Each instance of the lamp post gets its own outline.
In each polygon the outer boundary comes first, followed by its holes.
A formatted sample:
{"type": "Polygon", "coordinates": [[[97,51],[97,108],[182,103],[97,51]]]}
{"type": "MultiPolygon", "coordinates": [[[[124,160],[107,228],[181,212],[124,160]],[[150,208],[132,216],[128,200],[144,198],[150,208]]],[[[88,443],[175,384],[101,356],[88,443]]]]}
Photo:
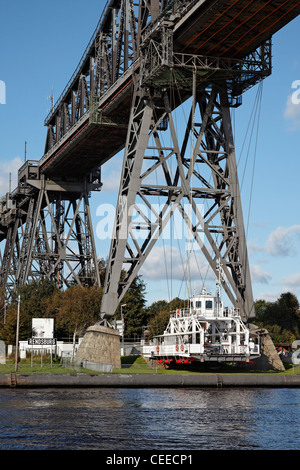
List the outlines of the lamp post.
{"type": "Polygon", "coordinates": [[[123,311],[123,307],[127,305],[128,304],[122,304],[121,307],[121,312],[122,328],[122,355],[124,355],[124,331],[125,327],[123,311]]]}
{"type": "Polygon", "coordinates": [[[20,294],[18,297],[18,303],[17,318],[17,322],[16,339],[16,344],[15,361],[15,372],[17,372],[18,366],[18,352],[19,334],[19,328],[20,310],[20,294]]]}

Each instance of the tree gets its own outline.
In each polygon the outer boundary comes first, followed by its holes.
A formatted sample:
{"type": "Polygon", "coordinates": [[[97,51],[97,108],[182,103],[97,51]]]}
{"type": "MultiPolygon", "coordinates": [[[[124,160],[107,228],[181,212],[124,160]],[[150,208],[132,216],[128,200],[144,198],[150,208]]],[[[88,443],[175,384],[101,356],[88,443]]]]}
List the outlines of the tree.
{"type": "Polygon", "coordinates": [[[87,328],[99,320],[100,305],[102,293],[102,291],[94,287],[83,287],[78,285],[69,288],[63,292],[57,292],[52,301],[52,305],[48,305],[48,312],[52,310],[52,312],[55,316],[56,326],[56,330],[73,336],[73,345],[75,345],[76,336],[83,334],[87,328]],[[56,312],[53,312],[53,308],[55,308],[56,312]]]}
{"type": "MultiPolygon", "coordinates": [[[[32,318],[54,318],[55,337],[62,338],[72,335],[74,341],[77,336],[84,333],[86,328],[100,320],[100,308],[102,296],[102,288],[88,287],[73,285],[69,287],[64,291],[58,289],[55,284],[47,280],[35,281],[22,287],[14,293],[10,306],[7,308],[6,323],[3,322],[3,316],[0,316],[0,338],[11,344],[15,343],[17,312],[17,296],[21,295],[20,336],[20,341],[32,336],[32,318]]],[[[145,307],[146,301],[145,297],[146,287],[142,277],[138,276],[134,280],[122,300],[126,305],[126,311],[124,309],[126,330],[125,334],[127,338],[133,338],[141,335],[147,323],[145,307]]],[[[105,276],[105,269],[101,260],[101,277],[105,276]]],[[[0,308],[3,307],[4,298],[0,293],[0,308]]],[[[115,316],[120,318],[120,305],[115,316]]],[[[125,273],[121,273],[123,278],[125,273]]]]}
{"type": "Polygon", "coordinates": [[[48,305],[48,311],[55,308],[56,331],[64,332],[65,334],[73,336],[73,358],[74,360],[76,337],[79,335],[83,335],[86,328],[96,322],[99,318],[100,303],[102,294],[101,290],[94,287],[84,287],[77,285],[78,286],[69,287],[66,291],[57,293],[53,299],[52,306],[48,305]]]}
{"type": "Polygon", "coordinates": [[[261,299],[259,300],[257,300],[254,305],[255,315],[256,321],[264,321],[264,318],[267,310],[271,305],[271,303],[261,299]]]}
{"type": "MultiPolygon", "coordinates": [[[[6,314],[6,323],[2,322],[1,325],[0,337],[5,343],[10,344],[15,344],[16,340],[16,336],[17,314],[17,306],[15,303],[10,305],[7,309],[6,314]]],[[[23,328],[24,320],[21,315],[20,322],[20,340],[27,334],[23,335],[23,328]]]]}
{"type": "Polygon", "coordinates": [[[258,326],[266,328],[269,332],[274,342],[280,343],[281,342],[292,342],[296,339],[300,338],[300,316],[299,303],[297,298],[293,293],[288,292],[283,294],[274,302],[268,302],[261,300],[255,302],[255,309],[256,315],[255,322],[258,326]]]}
{"type": "Polygon", "coordinates": [[[284,328],[291,331],[295,332],[298,327],[299,329],[300,323],[300,317],[299,304],[298,300],[295,295],[289,292],[281,294],[278,300],[278,317],[280,314],[280,320],[279,324],[284,328]]]}
{"type": "Polygon", "coordinates": [[[47,317],[47,303],[49,298],[58,290],[54,283],[48,280],[42,280],[38,281],[33,281],[26,285],[19,288],[13,295],[10,304],[6,310],[6,322],[1,322],[0,327],[0,331],[1,339],[8,343],[14,344],[15,342],[17,317],[17,300],[20,295],[20,311],[19,334],[20,341],[25,340],[32,336],[32,318],[40,318],[47,317]]]}
{"type": "Polygon", "coordinates": [[[6,305],[5,303],[6,301],[4,292],[3,288],[0,288],[0,322],[4,321],[4,317],[6,305]]]}
{"type": "Polygon", "coordinates": [[[86,327],[91,325],[99,319],[102,290],[91,287],[90,288],[77,286],[68,288],[66,291],[62,291],[57,288],[54,283],[47,280],[41,281],[34,281],[22,287],[15,293],[6,313],[6,322],[0,321],[0,338],[13,345],[15,341],[17,316],[17,298],[20,294],[21,304],[20,313],[19,336],[20,340],[25,340],[32,336],[32,318],[54,318],[55,336],[59,338],[70,335],[75,336],[83,332],[86,327]]]}
{"type": "Polygon", "coordinates": [[[163,334],[166,328],[169,321],[170,315],[170,311],[166,309],[159,311],[154,317],[153,316],[149,322],[149,337],[151,340],[155,336],[163,334]]]}
{"type": "Polygon", "coordinates": [[[163,334],[163,333],[166,328],[169,321],[170,316],[171,312],[176,310],[179,308],[184,308],[185,304],[185,301],[178,298],[173,299],[168,303],[165,301],[158,301],[153,303],[148,309],[148,315],[151,315],[149,322],[149,337],[151,340],[154,336],[163,334]]]}
{"type": "Polygon", "coordinates": [[[147,309],[147,315],[150,321],[155,315],[156,315],[163,310],[166,310],[164,309],[168,308],[168,302],[165,300],[160,300],[153,302],[147,309]]]}
{"type": "MultiPolygon", "coordinates": [[[[124,296],[121,304],[127,304],[123,309],[125,328],[124,336],[128,339],[133,339],[137,336],[141,336],[143,332],[143,329],[146,325],[146,314],[145,307],[146,301],[145,296],[146,290],[146,286],[141,276],[137,276],[133,281],[131,285],[124,296]]],[[[115,316],[120,318],[120,304],[115,316]]]]}

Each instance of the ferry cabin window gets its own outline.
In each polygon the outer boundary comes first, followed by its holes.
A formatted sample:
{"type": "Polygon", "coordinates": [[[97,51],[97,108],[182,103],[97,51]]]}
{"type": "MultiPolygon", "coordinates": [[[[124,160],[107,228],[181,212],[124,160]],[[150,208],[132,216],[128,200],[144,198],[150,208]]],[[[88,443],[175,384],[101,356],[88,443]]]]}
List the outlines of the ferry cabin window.
{"type": "Polygon", "coordinates": [[[195,302],[196,306],[195,304],[196,308],[201,308],[201,301],[197,301],[195,302]]]}
{"type": "Polygon", "coordinates": [[[206,303],[206,309],[212,309],[213,308],[213,304],[212,300],[207,300],[206,303]]]}

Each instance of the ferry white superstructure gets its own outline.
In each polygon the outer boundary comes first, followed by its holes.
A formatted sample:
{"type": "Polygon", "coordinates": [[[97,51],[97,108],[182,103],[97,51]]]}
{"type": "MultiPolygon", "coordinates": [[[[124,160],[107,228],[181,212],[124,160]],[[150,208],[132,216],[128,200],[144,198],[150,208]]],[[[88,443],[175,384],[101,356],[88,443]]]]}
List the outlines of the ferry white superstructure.
{"type": "Polygon", "coordinates": [[[227,362],[248,362],[260,355],[258,339],[252,336],[249,330],[241,319],[238,308],[224,308],[219,293],[214,297],[203,289],[201,294],[190,299],[188,308],[180,308],[171,313],[168,325],[163,335],[156,336],[150,344],[144,345],[143,355],[167,363],[189,363],[195,361],[204,362],[208,361],[227,362]]]}

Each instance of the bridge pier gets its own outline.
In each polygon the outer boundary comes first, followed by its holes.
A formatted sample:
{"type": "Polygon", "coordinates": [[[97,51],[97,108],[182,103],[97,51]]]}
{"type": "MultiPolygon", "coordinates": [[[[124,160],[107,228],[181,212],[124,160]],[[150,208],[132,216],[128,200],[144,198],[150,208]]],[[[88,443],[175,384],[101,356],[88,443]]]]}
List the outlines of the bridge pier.
{"type": "Polygon", "coordinates": [[[224,275],[224,288],[233,305],[240,308],[243,320],[253,317],[253,299],[229,107],[239,105],[242,94],[271,74],[271,37],[300,13],[300,3],[281,0],[274,2],[254,1],[244,6],[242,2],[223,0],[212,2],[201,0],[156,0],[135,2],[131,0],[109,0],[86,50],[68,84],[46,118],[47,134],[44,154],[38,162],[27,162],[19,171],[18,188],[0,200],[0,241],[6,240],[0,271],[0,284],[8,293],[32,279],[52,278],[61,286],[73,282],[99,285],[99,273],[89,208],[89,192],[101,189],[100,181],[88,176],[92,170],[102,165],[125,147],[125,151],[114,230],[106,275],[101,313],[103,319],[112,317],[119,303],[176,211],[180,214],[190,232],[191,239],[202,251],[210,267],[217,276],[220,262],[224,275]],[[190,101],[188,121],[176,128],[173,112],[190,101]],[[132,216],[135,211],[140,219],[132,216]]]}
{"type": "Polygon", "coordinates": [[[122,171],[114,229],[107,268],[101,309],[102,317],[111,317],[157,241],[176,210],[181,215],[189,231],[191,239],[201,250],[217,278],[219,263],[221,263],[225,279],[224,290],[234,306],[240,309],[245,320],[253,315],[253,299],[235,155],[227,91],[216,86],[206,90],[200,86],[195,92],[189,104],[186,126],[176,129],[172,112],[171,93],[157,89],[152,95],[138,89],[133,100],[122,171]],[[126,276],[121,277],[122,270],[126,276]]]}
{"type": "Polygon", "coordinates": [[[100,279],[89,204],[90,191],[100,189],[101,185],[99,176],[93,181],[90,176],[80,180],[69,180],[49,179],[39,172],[37,162],[27,161],[19,171],[18,187],[13,196],[17,202],[13,212],[8,206],[2,207],[2,211],[7,212],[8,236],[6,241],[0,275],[0,284],[6,291],[6,297],[9,298],[13,290],[24,285],[31,280],[51,279],[60,287],[66,287],[74,283],[100,286],[100,279]]]}
{"type": "Polygon", "coordinates": [[[219,262],[222,267],[224,279],[224,289],[233,306],[239,308],[244,321],[254,316],[254,306],[233,136],[230,113],[230,108],[240,105],[240,97],[245,90],[262,80],[271,73],[271,42],[267,41],[255,51],[242,59],[211,57],[179,51],[177,43],[177,23],[171,14],[166,13],[166,17],[148,28],[140,43],[140,65],[133,74],[133,94],[114,228],[105,280],[101,310],[102,319],[111,317],[160,236],[176,211],[180,213],[190,233],[190,237],[202,252],[217,278],[219,262]],[[184,107],[188,118],[184,124],[180,116],[180,126],[176,127],[174,113],[184,107]],[[139,215],[139,219],[133,216],[134,212],[139,215]]]}

